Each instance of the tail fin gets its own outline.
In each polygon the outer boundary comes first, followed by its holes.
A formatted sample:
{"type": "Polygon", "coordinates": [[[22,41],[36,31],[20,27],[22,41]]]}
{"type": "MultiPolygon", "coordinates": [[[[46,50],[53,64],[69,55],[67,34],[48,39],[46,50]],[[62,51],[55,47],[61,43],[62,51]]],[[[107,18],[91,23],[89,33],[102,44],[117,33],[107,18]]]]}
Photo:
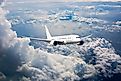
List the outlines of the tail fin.
{"type": "Polygon", "coordinates": [[[51,35],[46,25],[45,26],[45,27],[47,39],[51,39],[52,36],[51,35]]]}

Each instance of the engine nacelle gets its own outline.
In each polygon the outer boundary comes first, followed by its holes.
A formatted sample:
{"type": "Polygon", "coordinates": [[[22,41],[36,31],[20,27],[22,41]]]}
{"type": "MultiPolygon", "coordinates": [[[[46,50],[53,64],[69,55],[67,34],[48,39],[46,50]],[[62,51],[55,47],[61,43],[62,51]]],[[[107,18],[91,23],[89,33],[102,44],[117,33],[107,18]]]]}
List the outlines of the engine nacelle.
{"type": "Polygon", "coordinates": [[[55,46],[59,43],[57,41],[54,41],[53,45],[55,46]]]}
{"type": "Polygon", "coordinates": [[[58,43],[58,42],[53,40],[53,41],[50,42],[50,45],[52,45],[56,46],[58,43]]]}
{"type": "Polygon", "coordinates": [[[54,40],[50,42],[50,45],[54,45],[54,46],[58,45],[62,45],[66,43],[58,41],[57,41],[54,41],[54,40]]]}
{"type": "Polygon", "coordinates": [[[78,45],[83,45],[85,43],[83,42],[85,41],[81,40],[78,45]]]}

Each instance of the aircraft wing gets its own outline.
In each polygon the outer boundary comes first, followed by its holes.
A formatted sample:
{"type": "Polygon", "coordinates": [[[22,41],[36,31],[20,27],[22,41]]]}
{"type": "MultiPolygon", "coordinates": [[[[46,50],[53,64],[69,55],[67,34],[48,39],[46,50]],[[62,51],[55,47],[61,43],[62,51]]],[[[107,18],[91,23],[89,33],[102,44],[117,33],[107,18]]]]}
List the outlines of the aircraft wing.
{"type": "MultiPolygon", "coordinates": [[[[26,37],[30,39],[30,40],[34,40],[41,41],[50,42],[52,40],[46,39],[37,38],[31,37],[26,37]]],[[[25,37],[23,36],[22,36],[23,38],[25,37]]]]}
{"type": "Polygon", "coordinates": [[[81,38],[81,40],[83,40],[92,36],[92,34],[81,38]]]}
{"type": "Polygon", "coordinates": [[[47,39],[35,38],[30,37],[29,36],[30,40],[34,40],[41,41],[50,42],[52,40],[47,39]]]}

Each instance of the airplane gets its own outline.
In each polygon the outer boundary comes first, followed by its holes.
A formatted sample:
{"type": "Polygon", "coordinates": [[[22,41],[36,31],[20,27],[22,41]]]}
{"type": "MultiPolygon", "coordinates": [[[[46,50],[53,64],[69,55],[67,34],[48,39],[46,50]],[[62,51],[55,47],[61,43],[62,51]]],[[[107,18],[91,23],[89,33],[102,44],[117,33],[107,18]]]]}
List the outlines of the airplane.
{"type": "Polygon", "coordinates": [[[81,39],[79,35],[70,35],[56,36],[52,36],[49,31],[46,25],[45,24],[46,35],[47,39],[36,38],[30,37],[29,36],[30,40],[34,40],[41,41],[49,42],[50,45],[55,45],[53,46],[59,45],[72,44],[77,43],[77,45],[83,45],[84,44],[84,40],[83,39],[88,37],[90,37],[90,35],[82,38],[82,39],[81,39]]]}

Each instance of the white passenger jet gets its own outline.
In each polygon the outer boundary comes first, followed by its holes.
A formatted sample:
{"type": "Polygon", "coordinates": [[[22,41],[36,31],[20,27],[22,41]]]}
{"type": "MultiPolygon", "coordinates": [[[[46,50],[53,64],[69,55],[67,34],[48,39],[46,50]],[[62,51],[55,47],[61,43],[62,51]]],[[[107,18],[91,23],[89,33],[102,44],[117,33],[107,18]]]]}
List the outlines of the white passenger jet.
{"type": "Polygon", "coordinates": [[[79,35],[70,35],[56,36],[51,36],[51,35],[46,25],[45,26],[45,27],[47,39],[35,38],[30,37],[29,36],[30,40],[34,40],[41,41],[49,42],[50,45],[55,45],[53,46],[59,45],[72,44],[77,43],[79,45],[83,45],[84,43],[83,39],[91,36],[91,35],[81,38],[80,37],[79,35]]]}

